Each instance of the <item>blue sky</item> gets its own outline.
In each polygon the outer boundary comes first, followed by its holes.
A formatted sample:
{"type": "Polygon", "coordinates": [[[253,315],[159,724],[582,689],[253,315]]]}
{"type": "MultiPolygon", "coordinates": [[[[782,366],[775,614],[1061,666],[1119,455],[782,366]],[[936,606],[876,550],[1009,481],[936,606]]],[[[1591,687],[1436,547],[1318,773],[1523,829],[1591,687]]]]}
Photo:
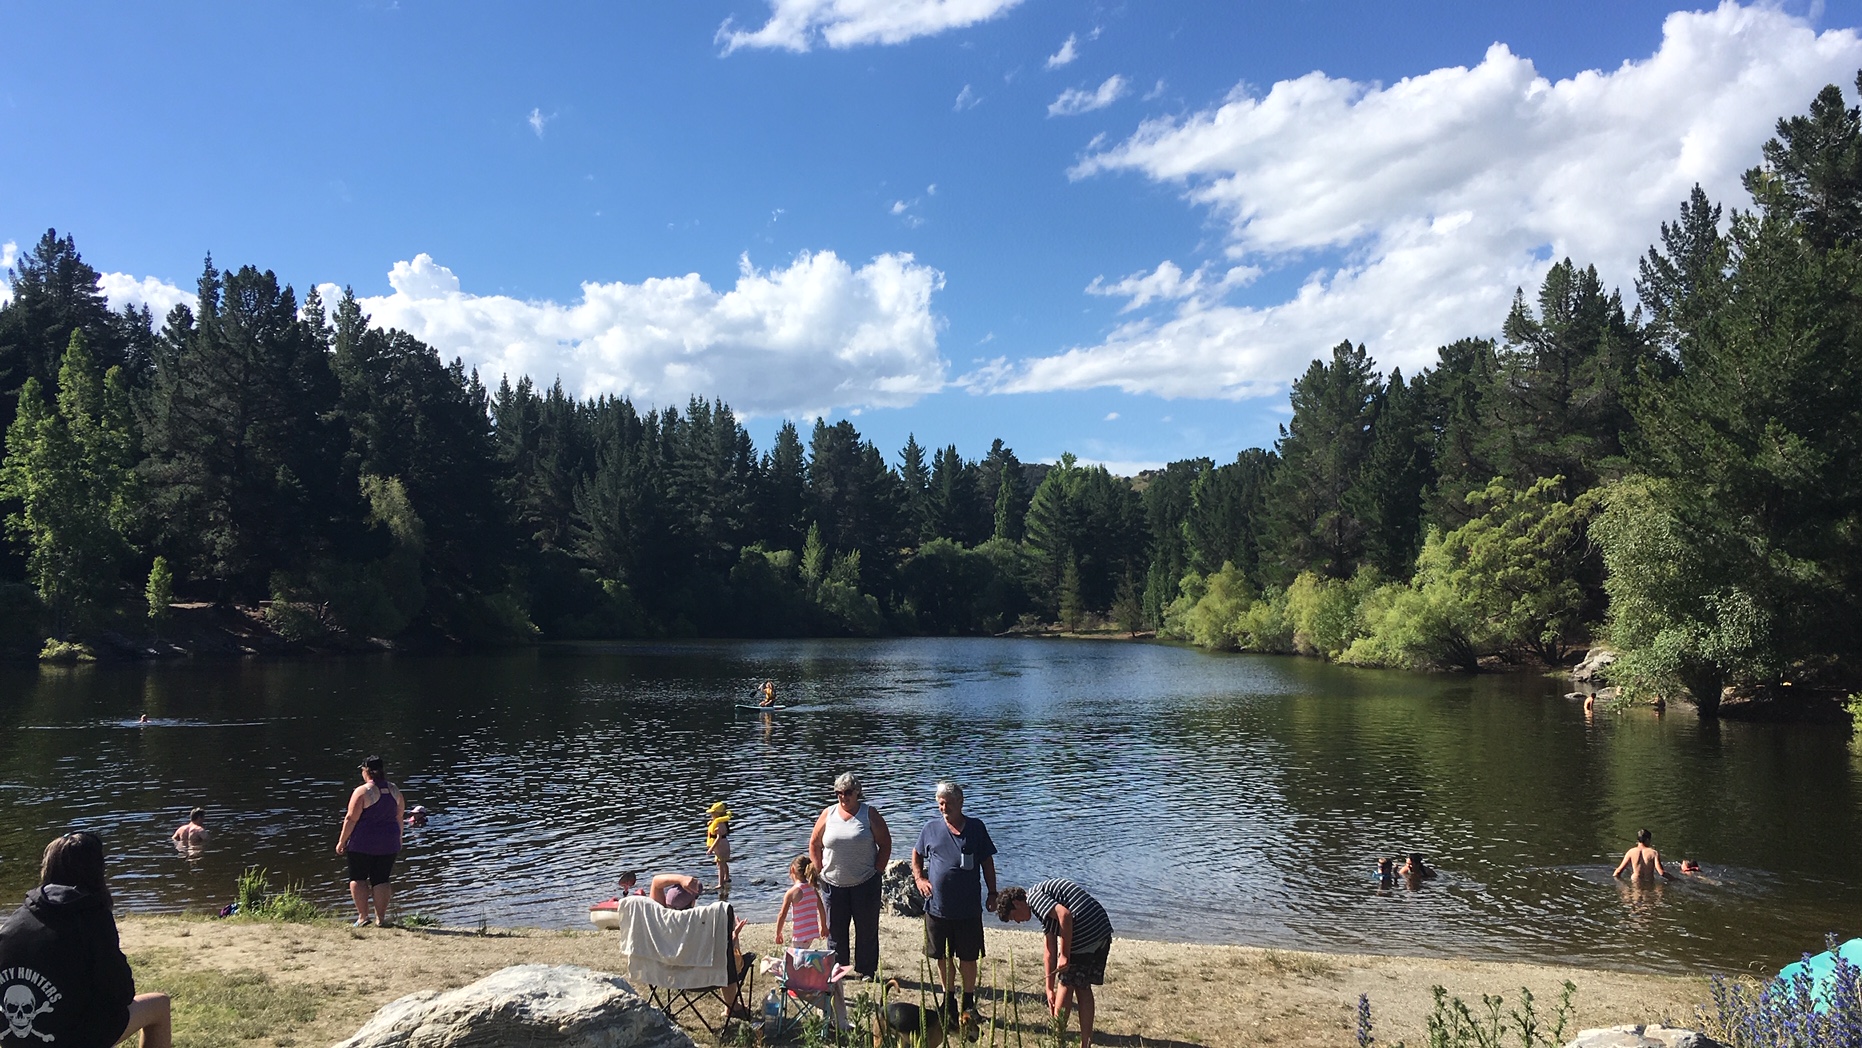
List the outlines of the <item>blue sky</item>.
{"type": "Polygon", "coordinates": [[[680,0],[674,3],[29,4],[0,0],[9,71],[0,86],[0,243],[28,248],[48,226],[71,233],[116,300],[166,305],[189,296],[202,259],[270,268],[298,287],[352,284],[378,322],[406,328],[487,374],[526,372],[579,393],[625,392],[644,405],[717,394],[738,408],[762,445],[782,417],[847,416],[891,455],[910,433],[977,458],[999,436],[1030,461],[1070,451],[1123,470],[1272,443],[1290,379],[1342,337],[1364,342],[1380,362],[1413,371],[1455,336],[1496,334],[1514,286],[1533,287],[1551,260],[1569,254],[1632,294],[1633,263],[1696,180],[1727,204],[1745,204],[1736,181],[1779,116],[1800,112],[1824,82],[1851,88],[1862,59],[1862,0],[1677,10],[1653,3],[1065,2],[1061,0],[680,0]]]}

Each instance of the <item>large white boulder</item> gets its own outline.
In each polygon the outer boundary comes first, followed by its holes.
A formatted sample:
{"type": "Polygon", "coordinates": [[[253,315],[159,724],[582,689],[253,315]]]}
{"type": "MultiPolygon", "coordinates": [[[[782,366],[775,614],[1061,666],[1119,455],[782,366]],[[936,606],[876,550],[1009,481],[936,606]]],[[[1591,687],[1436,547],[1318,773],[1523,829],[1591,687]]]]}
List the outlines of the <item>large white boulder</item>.
{"type": "Polygon", "coordinates": [[[1710,1038],[1691,1030],[1667,1027],[1659,1024],[1626,1025],[1609,1028],[1583,1030],[1565,1048],[1719,1048],[1718,1043],[1710,1038]]]}
{"type": "Polygon", "coordinates": [[[569,965],[528,964],[505,968],[467,986],[446,992],[427,991],[406,996],[386,1005],[353,1036],[334,1048],[653,1048],[695,1048],[694,1040],[618,976],[569,965]]]}
{"type": "Polygon", "coordinates": [[[1590,648],[1581,662],[1573,668],[1570,675],[1572,680],[1579,683],[1589,683],[1600,679],[1602,673],[1617,661],[1617,653],[1602,647],[1590,648]]]}

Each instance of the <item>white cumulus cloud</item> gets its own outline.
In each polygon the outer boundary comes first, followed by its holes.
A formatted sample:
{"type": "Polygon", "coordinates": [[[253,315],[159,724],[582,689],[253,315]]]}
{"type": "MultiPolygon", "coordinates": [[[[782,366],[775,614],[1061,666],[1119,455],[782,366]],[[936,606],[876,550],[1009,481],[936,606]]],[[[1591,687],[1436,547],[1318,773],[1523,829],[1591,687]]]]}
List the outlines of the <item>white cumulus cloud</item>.
{"type": "Polygon", "coordinates": [[[12,292],[9,272],[13,266],[18,254],[18,246],[16,241],[7,241],[0,245],[0,306],[6,305],[12,301],[12,292]]]}
{"type": "Polygon", "coordinates": [[[195,293],[187,292],[172,284],[150,276],[139,278],[123,273],[100,273],[99,286],[113,310],[120,310],[127,305],[146,306],[151,312],[155,325],[159,329],[167,313],[176,305],[186,303],[191,305],[196,299],[195,293]]]}
{"type": "Polygon", "coordinates": [[[1080,88],[1066,89],[1047,109],[1049,116],[1070,116],[1102,109],[1113,104],[1128,91],[1128,82],[1124,77],[1115,74],[1100,84],[1098,88],[1090,91],[1080,88]]]}
{"type": "Polygon", "coordinates": [[[1127,172],[1181,189],[1185,199],[1221,222],[1229,260],[1253,266],[1308,267],[1298,290],[1282,300],[1242,306],[1197,287],[1172,263],[1088,291],[1128,296],[1133,304],[1174,302],[1164,314],[1123,322],[1094,344],[1023,362],[997,361],[959,380],[975,390],[1004,392],[1110,387],[1169,396],[1277,395],[1308,361],[1344,338],[1365,342],[1380,362],[1410,370],[1433,363],[1435,348],[1458,337],[1496,334],[1515,287],[1535,290],[1551,260],[1569,256],[1633,295],[1634,265],[1696,181],[1717,201],[1745,206],[1739,180],[1780,117],[1801,113],[1824,83],[1849,84],[1862,62],[1862,41],[1852,29],[1824,31],[1771,5],[1744,7],[1729,2],[1712,11],[1671,14],[1654,55],[1552,82],[1503,45],[1495,44],[1476,66],[1437,69],[1385,87],[1313,74],[1274,84],[1263,96],[1238,86],[1223,102],[1187,115],[1145,121],[1125,141],[1091,152],[1070,171],[1075,179],[1127,172]]]}
{"type": "Polygon", "coordinates": [[[1069,34],[1058,51],[1046,59],[1045,67],[1050,70],[1066,66],[1075,60],[1078,56],[1078,39],[1077,34],[1069,34]]]}
{"type": "Polygon", "coordinates": [[[738,29],[731,20],[724,21],[715,38],[727,54],[742,48],[767,48],[807,52],[820,42],[837,49],[873,44],[896,44],[993,19],[1019,4],[1022,0],[769,0],[771,18],[760,28],[753,30],[738,29]]]}
{"type": "MultiPolygon", "coordinates": [[[[564,304],[466,292],[456,274],[424,253],[393,265],[388,275],[391,294],[359,299],[374,327],[404,329],[437,349],[446,358],[460,357],[490,384],[527,375],[543,385],[559,379],[578,396],[628,395],[641,405],[682,406],[690,396],[720,397],[741,415],[805,417],[842,410],[904,406],[945,387],[948,365],[937,349],[940,321],[931,311],[931,298],[943,285],[943,274],[903,253],[881,255],[856,269],[830,251],[800,254],[788,267],[759,270],[744,258],[733,289],[715,290],[696,274],[631,283],[585,282],[579,302],[564,304]]],[[[111,307],[148,304],[158,324],[174,304],[193,301],[193,294],[156,278],[106,272],[99,281],[111,307]]],[[[328,309],[341,298],[341,287],[326,283],[317,287],[328,309]]]]}
{"type": "Polygon", "coordinates": [[[1096,278],[1086,289],[1088,294],[1129,299],[1119,312],[1129,312],[1155,301],[1175,301],[1213,294],[1218,295],[1234,288],[1249,285],[1262,274],[1260,268],[1253,266],[1234,266],[1214,279],[1208,279],[1208,266],[1187,275],[1173,261],[1165,260],[1152,272],[1132,274],[1113,283],[1106,283],[1103,278],[1096,278]]]}
{"type": "MultiPolygon", "coordinates": [[[[425,254],[394,265],[388,277],[393,293],[360,300],[375,326],[404,329],[449,357],[459,356],[494,385],[499,377],[529,375],[542,384],[559,378],[574,395],[625,394],[644,404],[681,406],[690,395],[721,397],[743,415],[790,415],[908,404],[943,387],[947,365],[937,348],[938,321],[931,310],[932,295],[943,286],[942,274],[904,254],[885,254],[856,269],[829,250],[799,256],[787,267],[759,271],[744,259],[734,288],[716,290],[695,274],[629,283],[583,283],[580,301],[565,304],[469,293],[453,272],[425,254]]],[[[333,303],[338,289],[325,287],[324,300],[333,303]]]]}

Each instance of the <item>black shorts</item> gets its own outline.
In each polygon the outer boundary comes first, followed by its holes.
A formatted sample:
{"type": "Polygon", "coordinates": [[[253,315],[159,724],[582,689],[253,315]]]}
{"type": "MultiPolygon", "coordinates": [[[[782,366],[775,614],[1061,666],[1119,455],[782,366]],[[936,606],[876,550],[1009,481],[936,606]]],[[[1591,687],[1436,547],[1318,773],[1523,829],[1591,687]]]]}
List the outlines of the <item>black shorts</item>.
{"type": "Polygon", "coordinates": [[[1105,969],[1110,944],[1110,940],[1091,952],[1071,951],[1067,970],[1056,978],[1059,983],[1071,987],[1079,987],[1091,985],[1103,985],[1105,969]]]}
{"type": "Polygon", "coordinates": [[[982,917],[946,919],[934,916],[927,911],[924,916],[925,934],[924,952],[927,957],[937,959],[953,956],[962,961],[974,961],[985,955],[982,917]]]}
{"type": "Polygon", "coordinates": [[[396,858],[395,854],[380,855],[360,853],[351,851],[347,853],[349,881],[369,884],[375,886],[390,883],[393,864],[396,858]]]}

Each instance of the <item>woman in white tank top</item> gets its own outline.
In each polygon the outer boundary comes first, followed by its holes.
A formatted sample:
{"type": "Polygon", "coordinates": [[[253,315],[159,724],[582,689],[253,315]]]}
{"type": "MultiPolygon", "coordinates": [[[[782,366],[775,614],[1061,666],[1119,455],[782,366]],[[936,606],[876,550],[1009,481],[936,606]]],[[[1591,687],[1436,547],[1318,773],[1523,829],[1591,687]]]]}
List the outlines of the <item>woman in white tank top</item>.
{"type": "Polygon", "coordinates": [[[871,979],[878,968],[878,926],[881,874],[891,854],[891,835],[881,815],[863,800],[863,791],[859,777],[845,772],[834,781],[838,802],[823,810],[813,826],[808,851],[818,870],[821,890],[828,913],[828,940],[840,964],[851,964],[859,974],[871,979]],[[850,922],[854,933],[850,962],[848,935],[850,922]]]}

